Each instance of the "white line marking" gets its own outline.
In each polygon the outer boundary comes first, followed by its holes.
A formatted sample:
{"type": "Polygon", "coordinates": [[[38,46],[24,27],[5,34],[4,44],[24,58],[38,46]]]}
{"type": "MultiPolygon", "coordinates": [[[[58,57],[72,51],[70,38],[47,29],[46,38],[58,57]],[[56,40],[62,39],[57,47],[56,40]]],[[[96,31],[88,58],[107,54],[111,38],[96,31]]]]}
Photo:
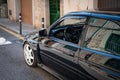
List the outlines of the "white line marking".
{"type": "Polygon", "coordinates": [[[11,44],[13,43],[7,40],[3,37],[0,37],[0,45],[4,45],[11,44]]]}

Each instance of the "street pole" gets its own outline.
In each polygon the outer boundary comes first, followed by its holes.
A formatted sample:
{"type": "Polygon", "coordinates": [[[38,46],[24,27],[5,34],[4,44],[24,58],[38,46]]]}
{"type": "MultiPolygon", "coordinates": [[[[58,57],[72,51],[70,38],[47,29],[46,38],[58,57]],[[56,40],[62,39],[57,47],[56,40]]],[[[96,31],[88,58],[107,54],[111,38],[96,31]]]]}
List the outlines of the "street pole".
{"type": "Polygon", "coordinates": [[[42,18],[42,31],[44,28],[44,18],[42,18]]]}
{"type": "Polygon", "coordinates": [[[19,19],[20,29],[20,33],[22,36],[22,17],[20,12],[19,15],[19,19]]]}

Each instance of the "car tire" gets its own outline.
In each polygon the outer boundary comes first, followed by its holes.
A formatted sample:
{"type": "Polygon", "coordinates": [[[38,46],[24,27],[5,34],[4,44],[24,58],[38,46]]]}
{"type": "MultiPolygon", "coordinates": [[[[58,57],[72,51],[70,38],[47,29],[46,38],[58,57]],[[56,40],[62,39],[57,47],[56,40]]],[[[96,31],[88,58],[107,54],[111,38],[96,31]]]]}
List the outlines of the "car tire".
{"type": "Polygon", "coordinates": [[[24,47],[24,58],[27,65],[31,67],[37,67],[37,60],[36,51],[34,51],[28,43],[25,43],[23,49],[24,47]]]}

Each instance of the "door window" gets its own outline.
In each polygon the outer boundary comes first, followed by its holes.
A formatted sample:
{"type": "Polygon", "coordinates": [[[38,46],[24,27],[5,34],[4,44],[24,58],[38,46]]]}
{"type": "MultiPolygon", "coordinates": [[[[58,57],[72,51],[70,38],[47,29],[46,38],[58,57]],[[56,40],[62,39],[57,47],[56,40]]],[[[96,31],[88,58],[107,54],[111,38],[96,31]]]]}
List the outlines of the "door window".
{"type": "Polygon", "coordinates": [[[79,39],[81,36],[82,31],[84,23],[85,23],[86,19],[85,17],[80,17],[82,18],[67,18],[63,20],[54,27],[51,31],[52,36],[61,40],[73,43],[78,44],[79,39]]]}
{"type": "Polygon", "coordinates": [[[56,25],[52,27],[50,34],[50,39],[54,41],[56,43],[51,47],[54,47],[54,49],[61,51],[66,54],[73,57],[79,48],[79,45],[78,44],[81,37],[82,31],[83,31],[83,27],[85,23],[86,19],[86,17],[68,17],[61,19],[61,21],[56,24],[56,25]]]}

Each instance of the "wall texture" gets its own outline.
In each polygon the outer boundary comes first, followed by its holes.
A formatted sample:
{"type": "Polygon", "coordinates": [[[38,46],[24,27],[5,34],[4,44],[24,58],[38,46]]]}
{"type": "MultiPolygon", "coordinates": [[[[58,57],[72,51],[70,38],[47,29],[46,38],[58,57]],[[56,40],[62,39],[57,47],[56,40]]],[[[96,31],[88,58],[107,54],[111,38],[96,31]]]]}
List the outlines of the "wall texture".
{"type": "Polygon", "coordinates": [[[7,0],[8,4],[8,15],[10,19],[11,20],[16,21],[15,12],[15,0],[7,0]]]}
{"type": "Polygon", "coordinates": [[[63,3],[63,8],[64,14],[65,14],[72,11],[80,11],[81,10],[80,5],[80,0],[64,0],[63,3]]]}
{"type": "Polygon", "coordinates": [[[49,0],[34,0],[34,8],[33,6],[34,10],[34,13],[33,11],[34,15],[34,23],[33,21],[35,28],[41,29],[42,27],[42,18],[44,18],[44,25],[45,29],[47,26],[48,28],[50,23],[49,22],[49,0]]]}
{"type": "Polygon", "coordinates": [[[40,28],[41,26],[40,27],[41,22],[41,18],[44,17],[44,0],[34,0],[34,26],[36,26],[36,28],[40,28]]]}
{"type": "Polygon", "coordinates": [[[97,0],[96,1],[94,0],[64,0],[63,3],[64,8],[63,6],[64,15],[65,14],[69,12],[74,11],[88,10],[95,10],[96,5],[93,4],[96,3],[97,5],[97,0]]]}

